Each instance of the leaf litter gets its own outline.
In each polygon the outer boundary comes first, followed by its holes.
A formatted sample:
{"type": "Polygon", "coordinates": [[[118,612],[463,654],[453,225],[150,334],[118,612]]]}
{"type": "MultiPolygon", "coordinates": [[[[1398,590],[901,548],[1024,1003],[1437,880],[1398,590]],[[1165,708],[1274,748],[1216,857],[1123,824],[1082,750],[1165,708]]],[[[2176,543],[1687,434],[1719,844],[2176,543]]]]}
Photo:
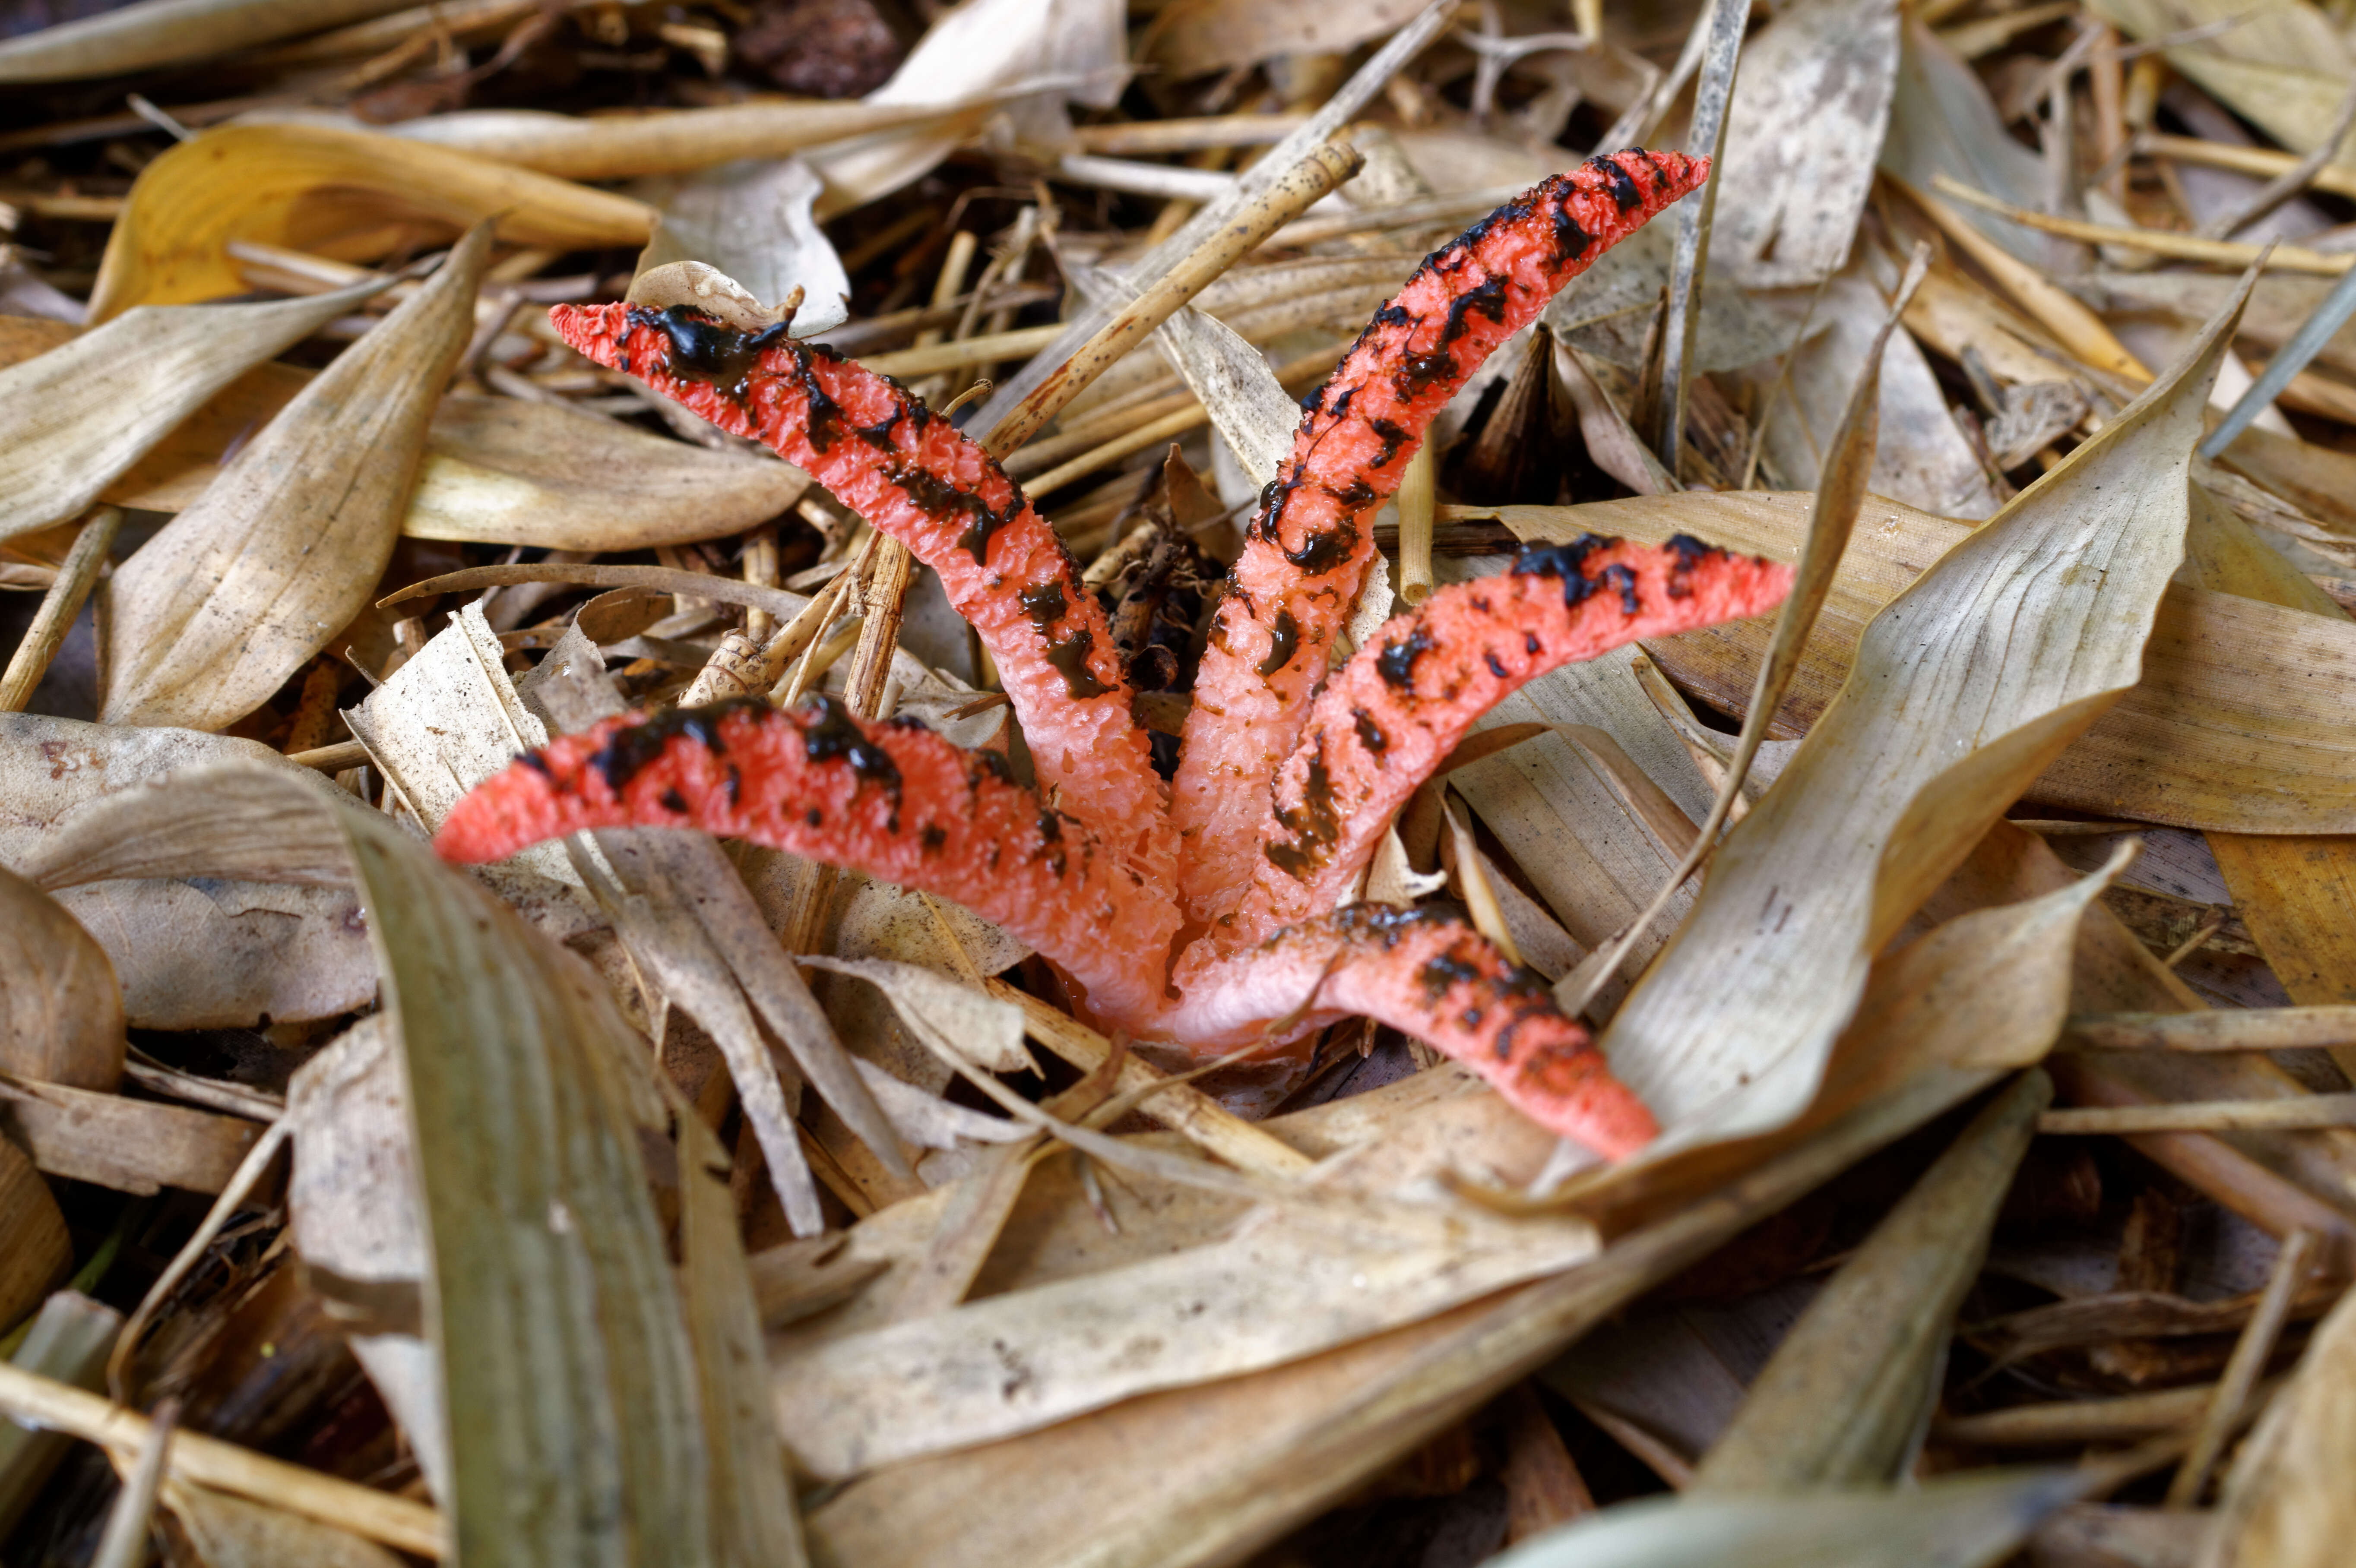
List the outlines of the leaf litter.
{"type": "Polygon", "coordinates": [[[1115,5],[1092,0],[637,8],[140,0],[71,23],[0,5],[0,581],[16,648],[0,694],[0,1553],[65,1563],[153,1536],[171,1561],[1194,1563],[1792,1562],[2321,1563],[2341,1541],[2356,1161],[2351,731],[2356,393],[2334,269],[2351,209],[2345,7],[1808,1],[1749,18],[1727,5],[1115,5]],[[448,862],[486,785],[537,766],[611,805],[448,862]],[[1555,667],[1550,639],[1660,603],[1637,645],[1555,667]],[[1676,150],[1718,156],[1681,201],[1676,150]]]}

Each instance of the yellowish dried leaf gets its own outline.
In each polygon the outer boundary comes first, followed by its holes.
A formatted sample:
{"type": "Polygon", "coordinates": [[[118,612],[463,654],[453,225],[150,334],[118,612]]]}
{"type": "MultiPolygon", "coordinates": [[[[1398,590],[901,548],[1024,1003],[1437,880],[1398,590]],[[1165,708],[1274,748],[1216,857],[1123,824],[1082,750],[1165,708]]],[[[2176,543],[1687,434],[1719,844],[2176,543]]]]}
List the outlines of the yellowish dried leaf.
{"type": "Polygon", "coordinates": [[[112,578],[105,624],[103,720],[114,723],[222,729],[258,706],[364,608],[396,541],[433,410],[472,330],[472,299],[492,238],[487,225],[474,229],[421,290],[315,379],[228,466],[199,500],[148,541],[112,578]]]}
{"type": "Polygon", "coordinates": [[[1815,1095],[1831,1048],[1861,997],[1871,958],[2043,767],[2137,680],[2161,594],[2182,553],[2191,454],[2208,390],[2234,319],[2228,311],[2165,379],[1981,529],[1958,544],[1867,627],[1849,681],[1759,805],[1724,840],[1694,913],[1617,1013],[1602,1041],[1616,1072],[1653,1105],[1666,1130],[1661,1149],[1772,1129],[1797,1116],[1815,1095]]]}
{"type": "Polygon", "coordinates": [[[247,286],[225,244],[239,239],[357,261],[388,253],[407,224],[448,235],[491,219],[503,242],[565,251],[644,245],[651,230],[652,211],[642,203],[450,150],[382,134],[311,126],[257,124],[223,126],[172,148],[145,166],[111,235],[90,303],[90,320],[100,324],[135,305],[191,303],[241,293],[247,286]]]}
{"type": "Polygon", "coordinates": [[[105,952],[78,922],[38,887],[4,869],[0,869],[0,1071],[20,1077],[97,1090],[112,1090],[120,1079],[126,1051],[121,991],[105,952]]]}

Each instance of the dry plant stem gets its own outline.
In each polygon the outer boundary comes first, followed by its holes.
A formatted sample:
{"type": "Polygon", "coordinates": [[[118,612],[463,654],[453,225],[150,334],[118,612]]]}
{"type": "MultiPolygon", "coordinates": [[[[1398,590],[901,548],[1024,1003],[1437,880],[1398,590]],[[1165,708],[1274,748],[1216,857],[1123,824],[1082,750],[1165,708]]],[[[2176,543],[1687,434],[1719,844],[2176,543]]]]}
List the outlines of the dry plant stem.
{"type": "Polygon", "coordinates": [[[1436,460],[1432,447],[1427,444],[1411,459],[1402,475],[1395,499],[1398,516],[1398,596],[1410,608],[1429,598],[1435,585],[1432,571],[1432,535],[1436,497],[1436,460]]]}
{"type": "Polygon", "coordinates": [[[2169,1132],[2211,1132],[2316,1129],[2356,1125],[2356,1092],[2297,1095],[2276,1100],[2189,1102],[2136,1106],[2098,1106],[2046,1113],[2040,1120],[2039,1132],[2051,1135],[2074,1134],[2125,1135],[2169,1132]]]}
{"type": "Polygon", "coordinates": [[[298,765],[331,773],[365,764],[369,760],[365,745],[358,741],[347,741],[308,750],[286,754],[287,760],[298,765]]]}
{"type": "MultiPolygon", "coordinates": [[[[1171,400],[1177,406],[1147,422],[1092,448],[1051,469],[1038,474],[1025,487],[1043,496],[1067,484],[1108,466],[1135,453],[1153,447],[1206,423],[1210,417],[1208,409],[1189,391],[1171,400]]],[[[1279,383],[1289,387],[1330,370],[1347,350],[1345,342],[1305,355],[1281,367],[1277,373],[1279,383]]]]}
{"type": "Polygon", "coordinates": [[[2014,206],[1941,174],[1933,183],[1939,192],[2026,227],[2093,244],[2135,248],[2164,257],[2244,269],[2271,252],[2271,265],[2282,271],[2335,277],[2356,266],[2356,256],[2295,247],[2218,240],[2170,231],[2095,223],[2049,215],[2014,206]]]}
{"type": "Polygon", "coordinates": [[[291,1124],[282,1119],[274,1121],[249,1150],[191,1237],[155,1280],[121,1330],[106,1366],[106,1384],[117,1400],[128,1397],[125,1374],[145,1329],[180,1283],[204,1257],[214,1240],[262,1177],[291,1132],[291,1124]]]}
{"type": "MultiPolygon", "coordinates": [[[[2183,1428],[2200,1418],[2215,1398],[2216,1385],[2210,1383],[2112,1397],[2023,1405],[1976,1414],[1949,1418],[1934,1423],[1931,1435],[1939,1441],[1979,1447],[2038,1448],[2140,1439],[2183,1428]]],[[[2288,1380],[2276,1377],[2259,1385],[2250,1404],[2263,1403],[2288,1380]]]]}
{"type": "Polygon", "coordinates": [[[1421,228],[1477,216],[1520,193],[1522,187],[1502,186],[1432,197],[1359,214],[1301,220],[1278,232],[1270,241],[1271,246],[1297,250],[1361,234],[1421,228]]]}
{"type": "Polygon", "coordinates": [[[2273,178],[2239,208],[2204,224],[2200,232],[2204,239],[2225,240],[2302,195],[2324,167],[2331,163],[2356,122],[2356,86],[2352,86],[2341,101],[2330,126],[2311,152],[2273,178]]]}
{"type": "Polygon", "coordinates": [[[2272,1008],[2222,1009],[2184,1014],[2125,1013],[2085,1016],[2070,1019],[2063,1043],[2066,1048],[2104,1051],[2252,1051],[2307,1048],[2329,1048],[2356,1044],[2356,1005],[2324,1005],[2272,1008]]]}
{"type": "Polygon", "coordinates": [[[1272,144],[1301,127],[1309,117],[1301,113],[1242,113],[1081,127],[1077,133],[1078,144],[1087,153],[1115,156],[1141,156],[1272,144]]]}
{"type": "Polygon", "coordinates": [[[2300,1228],[2285,1238],[2273,1270],[2258,1303],[2235,1346],[2186,1456],[2172,1480],[2166,1499],[2169,1508],[2185,1509],[2196,1506],[2216,1460],[2239,1421],[2289,1316],[2295,1296],[2305,1282],[2319,1239],[2313,1232],[2300,1228]]]}
{"type": "Polygon", "coordinates": [[[983,442],[986,452],[1001,458],[1020,446],[1116,361],[1146,340],[1161,324],[1283,225],[1356,174],[1363,160],[1348,146],[1325,144],[1318,147],[1215,232],[1214,236],[1112,319],[1017,405],[983,442]]]}
{"type": "Polygon", "coordinates": [[[969,368],[1002,360],[1028,356],[1050,346],[1062,328],[1053,325],[1019,328],[861,357],[861,363],[876,373],[905,378],[928,376],[938,372],[969,368]]]}
{"type": "Polygon", "coordinates": [[[95,584],[123,519],[123,513],[113,506],[96,507],[84,524],[0,679],[0,712],[21,712],[26,709],[95,584]]]}
{"type": "MultiPolygon", "coordinates": [[[[2156,132],[2146,131],[2136,141],[2136,150],[2155,158],[2173,160],[2267,177],[2276,176],[2299,166],[2303,160],[2275,148],[2246,147],[2156,132]]],[[[2309,180],[2309,188],[2343,197],[2356,197],[2356,173],[2326,161],[2309,180]]]]}
{"type": "Polygon", "coordinates": [[[1708,860],[1800,662],[1811,632],[1830,592],[1865,496],[1877,449],[1879,367],[1884,348],[1928,269],[1930,249],[1918,244],[1871,344],[1837,432],[1812,508],[1808,536],[1791,593],[1779,614],[1774,638],[1760,670],[1733,756],[1691,848],[1625,933],[1590,964],[1581,965],[1585,979],[1577,995],[1565,998],[1565,1011],[1582,1015],[1687,880],[1708,860]]]}
{"type": "MultiPolygon", "coordinates": [[[[261,1455],[243,1447],[192,1433],[176,1435],[166,1459],[166,1471],[173,1477],[267,1504],[416,1554],[437,1559],[448,1554],[448,1540],[439,1513],[429,1506],[261,1455]]],[[[139,1448],[147,1442],[151,1422],[98,1395],[0,1363],[0,1411],[24,1423],[61,1432],[116,1451],[139,1448]]]]}
{"type": "Polygon", "coordinates": [[[2337,389],[2340,384],[2301,376],[2307,366],[2334,339],[2356,309],[2356,270],[2346,272],[2289,340],[2280,347],[2216,428],[2201,442],[2201,454],[2213,462],[2228,449],[2276,397],[2290,389],[2295,380],[2337,389]]]}
{"type": "Polygon", "coordinates": [[[2091,368],[2141,381],[2150,381],[2153,373],[2117,340],[2096,313],[1995,243],[1951,207],[1885,171],[1880,176],[1903,193],[1925,213],[1957,248],[1964,252],[2070,352],[2091,368]]]}
{"type": "MultiPolygon", "coordinates": [[[[104,1530],[91,1559],[92,1568],[143,1568],[150,1552],[149,1531],[179,1410],[177,1401],[166,1399],[159,1403],[127,1474],[110,1510],[104,1530]]],[[[123,1460],[114,1455],[119,1468],[123,1460]]]]}
{"type": "MultiPolygon", "coordinates": [[[[1698,325],[1700,291],[1705,272],[1719,182],[1714,176],[1705,181],[1694,202],[1682,210],[1673,256],[1667,325],[1664,336],[1663,399],[1654,446],[1665,470],[1674,476],[1679,473],[1682,435],[1698,325]]],[[[1742,39],[1749,15],[1747,0],[1713,0],[1687,144],[1705,152],[1714,169],[1722,160],[1742,39]]]]}

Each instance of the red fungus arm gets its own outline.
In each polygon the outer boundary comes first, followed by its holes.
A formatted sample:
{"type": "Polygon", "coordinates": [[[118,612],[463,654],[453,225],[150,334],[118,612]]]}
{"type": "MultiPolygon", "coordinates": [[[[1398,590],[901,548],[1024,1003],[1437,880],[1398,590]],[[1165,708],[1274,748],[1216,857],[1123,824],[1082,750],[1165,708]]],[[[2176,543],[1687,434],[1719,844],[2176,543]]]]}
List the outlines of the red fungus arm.
{"type": "Polygon", "coordinates": [[[1185,994],[1172,1018],[1179,1035],[1204,1056],[1249,1044],[1277,1021],[1288,1025],[1275,1046],[1348,1016],[1369,1016],[1425,1040],[1487,1081],[1515,1108],[1547,1128],[1616,1160],[1636,1152],[1656,1134],[1647,1107],[1612,1076],[1583,1028],[1559,1011],[1542,976],[1509,964],[1490,943],[1451,912],[1359,904],[1285,930],[1250,951],[1224,958],[1188,958],[1176,976],[1185,994]]]}
{"type": "Polygon", "coordinates": [[[952,899],[1009,930],[1064,968],[1085,990],[1091,1009],[1109,1018],[1145,1017],[1165,1005],[1163,982],[1179,919],[1169,897],[1108,852],[1085,823],[1050,809],[1008,777],[995,753],[963,751],[918,726],[860,721],[835,699],[826,699],[787,712],[755,699],[668,711],[650,720],[628,715],[556,740],[473,790],[450,814],[434,842],[444,859],[467,864],[500,859],[550,837],[603,827],[688,827],[777,848],[952,899]]]}
{"type": "Polygon", "coordinates": [[[1148,740],[1130,719],[1130,694],[1101,607],[1080,583],[1065,546],[995,461],[900,385],[821,347],[793,342],[782,325],[753,336],[680,305],[662,312],[620,304],[553,308],[551,318],[566,342],[600,364],[626,371],[723,429],[762,441],[809,473],[847,506],[938,572],[950,602],[973,626],[995,660],[1044,784],[1143,872],[1166,880],[1174,875],[1174,837],[1164,824],[1164,786],[1152,770],[1148,740]]]}
{"type": "Polygon", "coordinates": [[[1488,710],[1532,678],[1633,641],[1765,613],[1788,594],[1792,569],[1679,537],[1656,549],[1590,536],[1571,545],[1526,549],[1506,572],[1440,589],[1413,613],[1393,619],[1330,680],[1315,699],[1300,743],[1277,776],[1259,832],[1258,860],[1234,919],[1215,924],[1213,941],[1230,946],[1255,943],[1274,930],[1331,909],[1348,894],[1397,810],[1488,710]]]}
{"type": "Polygon", "coordinates": [[[1596,159],[1538,185],[1431,255],[1365,330],[1328,382],[1307,404],[1292,456],[1269,489],[1234,569],[1200,667],[1172,800],[1172,816],[1189,845],[1179,888],[1189,917],[1206,921],[1234,906],[1258,859],[1258,813],[1235,808],[1240,791],[1257,792],[1297,741],[1309,695],[1327,669],[1326,649],[1354,602],[1374,548],[1364,521],[1393,492],[1431,420],[1492,352],[1540,313],[1551,297],[1608,249],[1707,177],[1708,159],[1629,150],[1596,159]]]}

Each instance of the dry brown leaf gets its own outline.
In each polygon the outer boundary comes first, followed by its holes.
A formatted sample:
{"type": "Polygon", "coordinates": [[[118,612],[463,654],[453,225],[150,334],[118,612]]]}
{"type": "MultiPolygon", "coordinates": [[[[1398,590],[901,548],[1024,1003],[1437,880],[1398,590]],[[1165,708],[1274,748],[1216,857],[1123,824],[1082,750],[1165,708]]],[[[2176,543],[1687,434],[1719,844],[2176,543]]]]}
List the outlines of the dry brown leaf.
{"type": "Polygon", "coordinates": [[[490,219],[501,241],[562,251],[643,245],[650,233],[652,210],[642,203],[459,153],[378,133],[258,123],[214,129],[167,151],[145,167],[110,238],[90,303],[90,321],[100,324],[135,305],[189,303],[242,293],[248,287],[225,245],[235,239],[355,261],[372,261],[393,248],[404,222],[422,225],[427,236],[449,235],[490,219]]]}
{"type": "Polygon", "coordinates": [[[489,228],[475,229],[422,289],[312,382],[233,460],[201,498],[156,534],[113,576],[107,605],[102,716],[109,722],[222,729],[255,708],[364,608],[389,558],[410,496],[429,420],[449,374],[472,331],[472,299],[491,245],[489,228]]]}
{"type": "Polygon", "coordinates": [[[0,1131],[21,1145],[43,1171],[135,1194],[152,1193],[166,1186],[200,1192],[218,1192],[225,1187],[264,1129],[252,1121],[177,1105],[24,1080],[0,1077],[0,1131]]]}
{"type": "MultiPolygon", "coordinates": [[[[223,878],[217,864],[166,877],[65,887],[57,900],[103,947],[120,981],[126,1020],[134,1027],[172,1029],[252,1026],[263,1017],[292,1021],[332,1018],[366,1005],[376,994],[375,972],[357,901],[348,887],[287,886],[223,878]]],[[[78,851],[52,848],[82,832],[76,815],[92,804],[181,769],[225,760],[247,760],[283,770],[307,788],[324,792],[334,787],[323,776],[294,766],[256,742],[186,730],[117,728],[37,715],[0,715],[0,862],[27,874],[62,871],[78,851]]],[[[283,848],[290,837],[282,829],[259,836],[283,848]]],[[[107,848],[116,830],[100,829],[94,848],[107,848]]]]}
{"type": "MultiPolygon", "coordinates": [[[[2292,151],[2307,153],[2324,141],[2356,65],[2348,45],[2319,6],[2289,0],[2091,0],[2089,10],[2134,38],[2147,41],[2211,23],[2232,23],[2220,33],[2164,51],[2169,64],[2292,151]]],[[[2334,162],[2351,167],[2350,155],[2343,149],[2334,162]]]]}
{"type": "Polygon", "coordinates": [[[165,1480],[159,1500],[171,1513],[206,1568],[278,1568],[296,1562],[317,1568],[396,1568],[404,1560],[385,1547],[328,1524],[177,1479],[165,1480]]]}
{"type": "Polygon", "coordinates": [[[0,81],[28,82],[66,80],[124,73],[202,59],[303,33],[329,28],[402,9],[406,0],[145,0],[100,15],[82,15],[0,44],[0,81]]]}
{"type": "Polygon", "coordinates": [[[1866,629],[1848,683],[1758,806],[1726,837],[1693,914],[1619,1010],[1602,1041],[1617,1072],[1648,1101],[1666,1129],[1662,1148],[1768,1130],[1795,1118],[1815,1096],[1831,1048],[1860,998],[1871,957],[1970,849],[2019,790],[2140,677],[2143,645],[2182,548],[2191,453],[2208,389],[2233,323],[2229,312],[2167,378],[1980,530],[1958,544],[1866,629]],[[2014,636],[2022,623],[2040,628],[2033,641],[2014,636]]]}
{"type": "Polygon", "coordinates": [[[387,286],[389,279],[309,298],[247,304],[141,308],[0,373],[0,423],[13,433],[0,458],[0,539],[77,516],[161,439],[227,385],[387,286]]]}
{"type": "Polygon", "coordinates": [[[2290,1385],[2276,1395],[2236,1458],[2198,1560],[2201,1568],[2324,1568],[2343,1560],[2351,1531],[2356,1531],[2356,1498],[2345,1482],[2356,1464],[2356,1291],[2345,1296],[2310,1338],[2290,1385]]]}
{"type": "MultiPolygon", "coordinates": [[[[32,1160],[13,1142],[0,1136],[0,1313],[15,1323],[32,1311],[72,1265],[75,1247],[55,1197],[32,1160]]],[[[12,1454],[0,1442],[0,1456],[26,1462],[21,1447],[12,1454]]]]}
{"type": "Polygon", "coordinates": [[[1750,288],[1809,285],[1839,270],[1847,261],[1887,124],[1899,59],[1899,7],[1890,0],[1811,0],[1786,7],[1745,44],[1730,113],[1725,160],[1716,177],[1739,197],[1718,214],[1712,233],[1711,263],[1750,288]]]}
{"type": "Polygon", "coordinates": [[[112,1091],[121,1079],[125,1050],[122,995],[110,961],[94,938],[57,902],[33,884],[0,868],[0,1071],[16,1076],[100,1091],[112,1091]]]}

